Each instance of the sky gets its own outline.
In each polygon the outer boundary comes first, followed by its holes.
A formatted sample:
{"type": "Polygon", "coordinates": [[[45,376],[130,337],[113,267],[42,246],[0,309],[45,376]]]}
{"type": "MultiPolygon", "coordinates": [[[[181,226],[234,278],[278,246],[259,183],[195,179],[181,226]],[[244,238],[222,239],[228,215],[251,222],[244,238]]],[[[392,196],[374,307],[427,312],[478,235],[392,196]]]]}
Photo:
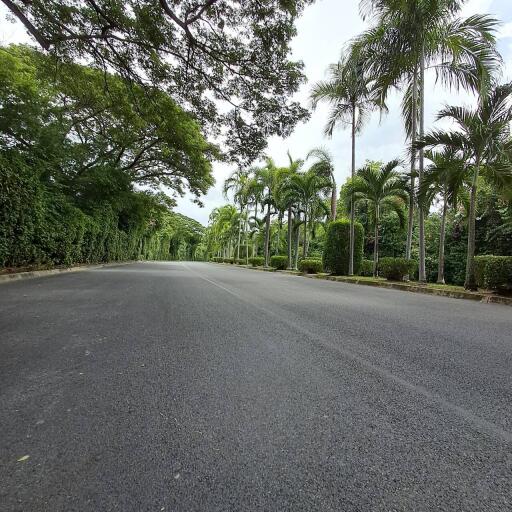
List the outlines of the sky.
{"type": "MultiPolygon", "coordinates": [[[[325,78],[328,65],[338,60],[341,50],[349,40],[369,26],[361,20],[358,8],[360,0],[317,0],[314,4],[306,8],[303,14],[297,21],[297,35],[292,42],[292,59],[304,61],[304,72],[308,81],[300,90],[294,99],[309,107],[309,92],[312,84],[325,78]]],[[[350,172],[350,131],[340,129],[335,131],[332,138],[326,138],[323,133],[328,111],[328,106],[320,105],[312,114],[308,122],[298,125],[290,137],[284,139],[276,137],[269,138],[266,153],[274,159],[278,165],[286,165],[288,150],[294,159],[304,158],[310,149],[321,146],[327,148],[334,158],[336,180],[338,184],[344,183],[350,172]]],[[[384,118],[376,111],[357,139],[356,164],[361,165],[367,160],[387,161],[404,156],[405,138],[400,112],[400,93],[395,93],[389,100],[389,112],[384,118]]],[[[498,37],[498,46],[504,60],[503,81],[512,81],[512,0],[467,0],[462,16],[487,13],[492,15],[501,21],[498,37]]],[[[223,182],[235,167],[215,162],[212,169],[217,184],[202,199],[205,206],[200,208],[192,202],[190,196],[178,198],[176,211],[193,218],[206,225],[212,209],[227,203],[222,194],[223,182]]],[[[471,104],[475,98],[464,92],[449,92],[435,82],[435,77],[427,72],[426,99],[426,130],[434,125],[435,114],[446,104],[471,104]]],[[[30,40],[21,26],[6,20],[4,7],[0,4],[0,44],[26,42],[30,40]]]]}

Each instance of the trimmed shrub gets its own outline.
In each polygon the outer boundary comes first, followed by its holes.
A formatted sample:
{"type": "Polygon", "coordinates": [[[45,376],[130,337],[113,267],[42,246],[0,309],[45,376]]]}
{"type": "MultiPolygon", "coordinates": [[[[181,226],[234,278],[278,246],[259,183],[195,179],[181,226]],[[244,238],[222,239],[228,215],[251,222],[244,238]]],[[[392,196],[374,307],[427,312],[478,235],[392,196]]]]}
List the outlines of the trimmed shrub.
{"type": "Polygon", "coordinates": [[[212,256],[211,261],[217,263],[221,263],[223,262],[223,258],[221,257],[213,257],[212,256]]]}
{"type": "Polygon", "coordinates": [[[314,274],[322,272],[323,268],[322,261],[319,259],[309,258],[299,260],[298,264],[298,268],[301,272],[305,273],[314,274]]]}
{"type": "Polygon", "coordinates": [[[361,266],[359,271],[359,275],[364,276],[373,276],[373,260],[363,259],[361,263],[361,266]]]}
{"type": "MultiPolygon", "coordinates": [[[[342,219],[330,223],[328,227],[322,260],[324,269],[335,275],[347,275],[349,267],[350,247],[350,221],[346,219],[342,219]]],[[[363,256],[363,251],[364,229],[361,223],[355,222],[354,229],[355,240],[354,249],[354,274],[359,274],[363,256]]]]}
{"type": "Polygon", "coordinates": [[[249,258],[249,262],[253,267],[262,266],[264,265],[264,257],[251,257],[253,258],[249,258]]]}
{"type": "Polygon", "coordinates": [[[486,289],[503,290],[512,290],[512,256],[500,256],[486,255],[475,257],[475,270],[477,285],[482,288],[486,289]]]}
{"type": "Polygon", "coordinates": [[[400,258],[384,257],[379,260],[379,271],[382,276],[389,280],[394,280],[398,281],[403,280],[404,277],[415,273],[417,266],[417,262],[413,260],[409,260],[405,258],[400,258]]]}
{"type": "Polygon", "coordinates": [[[287,256],[279,255],[275,255],[270,257],[270,266],[278,270],[284,270],[289,267],[288,266],[288,260],[287,256]]]}
{"type": "Polygon", "coordinates": [[[234,263],[234,259],[232,258],[223,258],[223,263],[232,264],[234,263]]]}

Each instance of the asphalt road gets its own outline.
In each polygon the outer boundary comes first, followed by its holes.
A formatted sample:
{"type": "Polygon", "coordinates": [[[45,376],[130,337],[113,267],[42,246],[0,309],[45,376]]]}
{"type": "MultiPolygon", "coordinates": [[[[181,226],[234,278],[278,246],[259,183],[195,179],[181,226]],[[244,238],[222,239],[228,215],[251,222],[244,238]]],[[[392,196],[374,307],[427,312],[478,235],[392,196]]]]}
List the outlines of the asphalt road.
{"type": "Polygon", "coordinates": [[[140,511],[512,511],[512,308],[269,273],[203,263],[139,263],[0,285],[0,508],[1,512],[140,511]]]}

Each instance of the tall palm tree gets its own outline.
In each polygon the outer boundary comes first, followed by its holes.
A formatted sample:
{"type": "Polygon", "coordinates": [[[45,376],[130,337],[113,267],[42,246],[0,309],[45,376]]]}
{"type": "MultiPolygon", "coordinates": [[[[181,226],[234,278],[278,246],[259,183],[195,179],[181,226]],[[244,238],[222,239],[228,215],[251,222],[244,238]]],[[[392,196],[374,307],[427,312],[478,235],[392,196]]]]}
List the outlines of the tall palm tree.
{"type": "Polygon", "coordinates": [[[311,167],[317,174],[325,176],[331,180],[331,220],[335,221],[337,212],[337,190],[336,181],[334,175],[334,165],[333,158],[329,151],[325,148],[320,147],[310,150],[305,159],[315,158],[316,162],[311,167]]]}
{"type": "Polygon", "coordinates": [[[231,173],[231,174],[225,181],[223,189],[224,196],[227,198],[228,192],[233,192],[233,197],[234,201],[239,207],[239,217],[238,236],[236,248],[236,259],[240,260],[240,246],[242,229],[242,225],[244,221],[244,208],[247,203],[247,186],[249,179],[249,175],[247,171],[239,168],[231,173]]]}
{"type": "Polygon", "coordinates": [[[445,280],[444,276],[446,220],[449,206],[456,209],[459,197],[464,189],[467,176],[463,160],[450,148],[440,152],[427,151],[424,156],[433,163],[426,168],[422,183],[422,187],[419,191],[420,203],[425,207],[433,202],[436,196],[441,196],[442,205],[441,210],[441,222],[439,236],[438,261],[438,268],[437,283],[444,284],[445,280]]]}
{"type": "Polygon", "coordinates": [[[486,96],[480,98],[479,105],[475,108],[448,106],[438,114],[437,119],[449,119],[455,122],[458,127],[458,131],[432,131],[419,141],[416,147],[433,149],[441,148],[455,152],[465,163],[465,167],[470,183],[470,199],[468,219],[468,236],[465,289],[476,290],[474,266],[476,204],[479,175],[496,186],[510,188],[512,184],[512,140],[510,136],[510,124],[512,120],[512,83],[492,87],[486,96]]]}
{"type": "MultiPolygon", "coordinates": [[[[425,74],[426,69],[432,68],[445,85],[465,88],[477,91],[486,90],[489,86],[491,73],[501,64],[495,45],[495,33],[497,22],[488,16],[476,15],[463,20],[458,17],[463,0],[361,0],[361,10],[365,16],[373,18],[376,24],[353,42],[353,51],[361,56],[367,73],[376,78],[376,86],[383,106],[390,88],[406,85],[403,107],[407,133],[411,141],[424,136],[425,74]]],[[[425,243],[424,224],[425,208],[419,208],[419,281],[425,281],[425,243]]],[[[418,158],[418,173],[415,172],[416,150],[411,153],[411,190],[415,189],[415,175],[421,187],[424,169],[424,152],[420,147],[418,158]]],[[[414,201],[410,197],[408,235],[406,249],[407,258],[411,253],[412,229],[414,201]]]]}
{"type": "Polygon", "coordinates": [[[272,210],[274,206],[274,195],[278,177],[278,169],[272,159],[266,156],[264,166],[256,169],[255,176],[258,184],[262,192],[262,203],[267,209],[265,220],[265,237],[264,250],[265,266],[269,267],[270,253],[270,229],[272,210]]]}
{"type": "Polygon", "coordinates": [[[289,164],[288,167],[282,168],[279,173],[279,176],[275,194],[277,207],[282,213],[287,212],[287,243],[288,265],[292,269],[293,241],[294,213],[297,214],[296,206],[299,200],[294,190],[290,186],[291,177],[298,173],[304,163],[302,159],[294,160],[288,151],[289,164]]]}
{"type": "Polygon", "coordinates": [[[317,174],[314,168],[302,173],[297,173],[291,176],[287,186],[288,194],[293,196],[298,202],[298,207],[303,211],[304,217],[303,248],[303,258],[307,257],[308,251],[308,230],[310,227],[312,219],[312,213],[317,205],[325,199],[325,195],[331,188],[331,182],[327,177],[317,174]]]}
{"type": "Polygon", "coordinates": [[[402,177],[397,170],[399,160],[394,160],[384,165],[370,162],[356,172],[356,176],[346,184],[347,196],[353,198],[354,203],[365,202],[372,213],[374,229],[373,274],[375,278],[378,274],[379,244],[379,231],[381,214],[386,210],[396,212],[401,224],[405,224],[405,207],[408,197],[402,177]]]}
{"type": "MultiPolygon", "coordinates": [[[[329,67],[329,80],[317,82],[313,87],[311,93],[313,108],[321,101],[327,102],[331,108],[328,121],[324,131],[329,138],[338,124],[351,127],[351,178],[355,176],[356,158],[356,134],[361,131],[370,111],[376,106],[369,85],[369,81],[363,69],[363,63],[356,55],[347,51],[342,54],[339,62],[329,67]]],[[[349,275],[353,275],[354,235],[354,212],[353,203],[351,203],[350,214],[350,242],[349,275]]]]}

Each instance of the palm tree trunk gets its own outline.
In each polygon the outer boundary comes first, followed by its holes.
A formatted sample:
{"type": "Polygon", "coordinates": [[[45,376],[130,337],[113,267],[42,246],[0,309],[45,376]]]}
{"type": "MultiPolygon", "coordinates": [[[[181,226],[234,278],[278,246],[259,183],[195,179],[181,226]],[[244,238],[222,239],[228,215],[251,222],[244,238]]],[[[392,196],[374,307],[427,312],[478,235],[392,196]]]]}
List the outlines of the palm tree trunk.
{"type": "Polygon", "coordinates": [[[264,250],[265,266],[268,267],[269,263],[270,241],[270,202],[267,207],[266,223],[265,236],[265,243],[264,250]]]}
{"type": "Polygon", "coordinates": [[[334,175],[332,175],[332,180],[331,201],[331,220],[334,221],[336,220],[337,210],[337,189],[336,182],[334,178],[334,175]]]}
{"type": "Polygon", "coordinates": [[[287,235],[287,240],[288,260],[288,269],[292,269],[292,214],[292,210],[290,206],[288,209],[288,215],[287,220],[288,218],[287,235]]]}
{"type": "MultiPolygon", "coordinates": [[[[295,241],[294,262],[294,269],[297,270],[298,268],[299,245],[300,231],[300,224],[298,224],[295,229],[295,241]]],[[[297,214],[298,218],[298,221],[300,221],[300,216],[301,215],[297,214]]]]}
{"type": "Polygon", "coordinates": [[[446,224],[447,208],[447,202],[446,195],[444,195],[443,200],[444,200],[443,204],[442,217],[440,231],[439,251],[438,258],[438,270],[437,283],[441,284],[445,284],[444,273],[444,263],[445,241],[446,224]]]}
{"type": "MultiPolygon", "coordinates": [[[[355,245],[354,226],[355,219],[354,204],[353,198],[351,196],[350,205],[350,221],[349,250],[349,262],[348,275],[354,275],[354,249],[355,245]]],[[[356,125],[356,108],[353,104],[352,115],[352,142],[351,169],[351,177],[353,180],[355,173],[355,147],[356,125]]]]}
{"type": "MultiPolygon", "coordinates": [[[[411,159],[410,182],[410,194],[409,199],[408,220],[406,250],[406,259],[411,260],[412,239],[414,222],[415,188],[415,178],[416,156],[416,151],[411,148],[411,159]]],[[[411,140],[413,143],[416,139],[417,133],[417,92],[418,80],[417,71],[415,68],[413,76],[412,119],[411,140]]]]}
{"type": "Polygon", "coordinates": [[[304,218],[304,224],[303,243],[303,258],[306,258],[307,256],[307,214],[305,211],[304,218]]]}
{"type": "MultiPolygon", "coordinates": [[[[419,204],[419,282],[426,282],[425,257],[425,243],[424,208],[422,204],[419,204]]],[[[425,64],[424,55],[422,54],[420,58],[420,113],[419,117],[420,121],[419,134],[421,140],[424,136],[425,112],[425,106],[424,102],[425,92],[425,64]]],[[[418,186],[421,190],[424,168],[424,150],[422,147],[419,151],[419,161],[418,186]]]]}
{"type": "Polygon", "coordinates": [[[466,273],[464,287],[469,290],[477,290],[477,286],[475,276],[474,262],[475,248],[475,230],[476,208],[477,183],[479,172],[479,162],[476,163],[470,194],[470,205],[468,219],[468,239],[467,252],[466,273]]]}
{"type": "MultiPolygon", "coordinates": [[[[252,257],[256,257],[257,256],[256,243],[257,243],[256,238],[255,238],[253,242],[252,251],[252,257]]],[[[256,200],[255,204],[254,217],[256,222],[257,217],[258,203],[256,200]]]]}
{"type": "Polygon", "coordinates": [[[238,234],[236,258],[238,261],[240,258],[240,247],[241,239],[242,225],[243,207],[241,203],[240,208],[240,214],[239,225],[238,234]]]}
{"type": "Polygon", "coordinates": [[[378,270],[379,248],[379,207],[380,206],[376,205],[375,218],[375,225],[374,234],[375,238],[374,243],[374,254],[373,273],[373,277],[378,277],[378,270]]]}
{"type": "Polygon", "coordinates": [[[247,204],[247,208],[245,213],[244,222],[244,235],[246,254],[246,265],[248,265],[249,253],[248,232],[248,228],[247,230],[248,224],[248,216],[249,208],[247,204]]]}

